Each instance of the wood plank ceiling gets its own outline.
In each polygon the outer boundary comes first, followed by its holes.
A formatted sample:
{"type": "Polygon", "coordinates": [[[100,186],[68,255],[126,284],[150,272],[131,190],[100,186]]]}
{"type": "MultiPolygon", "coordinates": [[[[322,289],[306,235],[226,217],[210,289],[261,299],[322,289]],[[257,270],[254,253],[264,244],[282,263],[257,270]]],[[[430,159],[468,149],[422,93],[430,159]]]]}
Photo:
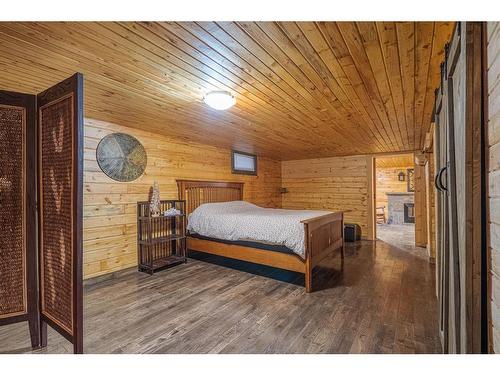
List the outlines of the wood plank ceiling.
{"type": "Polygon", "coordinates": [[[404,154],[396,156],[388,157],[379,157],[375,158],[376,168],[402,168],[414,166],[414,154],[404,154]]]}
{"type": "Polygon", "coordinates": [[[0,89],[36,93],[78,71],[85,76],[85,116],[151,131],[174,137],[248,152],[283,160],[368,153],[391,152],[420,149],[429,126],[434,100],[434,89],[439,85],[439,65],[443,58],[443,48],[452,31],[453,22],[240,22],[88,23],[15,23],[0,23],[0,89]],[[216,111],[206,106],[201,99],[211,90],[228,90],[236,96],[237,104],[228,111],[216,111]]]}

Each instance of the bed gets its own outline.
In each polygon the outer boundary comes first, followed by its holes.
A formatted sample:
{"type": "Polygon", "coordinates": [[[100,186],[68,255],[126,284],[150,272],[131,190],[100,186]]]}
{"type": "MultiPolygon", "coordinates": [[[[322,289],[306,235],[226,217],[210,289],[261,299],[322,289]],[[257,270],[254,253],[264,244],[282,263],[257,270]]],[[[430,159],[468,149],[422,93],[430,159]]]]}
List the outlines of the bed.
{"type": "Polygon", "coordinates": [[[268,209],[259,207],[243,201],[243,191],[244,183],[236,182],[177,180],[179,199],[186,201],[186,213],[188,217],[187,249],[264,265],[302,273],[305,275],[305,288],[307,293],[313,291],[312,278],[313,268],[326,258],[337,252],[341,255],[342,263],[344,256],[344,245],[343,230],[344,212],[268,209]],[[301,235],[297,234],[299,230],[303,231],[301,235]]]}

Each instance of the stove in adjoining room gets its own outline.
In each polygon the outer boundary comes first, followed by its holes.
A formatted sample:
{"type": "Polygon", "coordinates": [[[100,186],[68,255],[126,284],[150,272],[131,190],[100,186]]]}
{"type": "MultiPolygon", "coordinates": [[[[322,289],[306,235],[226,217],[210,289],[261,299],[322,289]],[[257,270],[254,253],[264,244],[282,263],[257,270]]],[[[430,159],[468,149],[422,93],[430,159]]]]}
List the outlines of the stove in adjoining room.
{"type": "Polygon", "coordinates": [[[415,221],[414,203],[404,203],[404,223],[414,223],[415,221]]]}

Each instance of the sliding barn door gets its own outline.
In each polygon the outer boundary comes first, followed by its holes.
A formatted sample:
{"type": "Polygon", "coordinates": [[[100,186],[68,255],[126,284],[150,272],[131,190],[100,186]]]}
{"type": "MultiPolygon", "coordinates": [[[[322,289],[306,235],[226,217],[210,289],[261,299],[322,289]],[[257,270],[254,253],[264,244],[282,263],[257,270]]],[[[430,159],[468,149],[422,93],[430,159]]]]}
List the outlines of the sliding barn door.
{"type": "Polygon", "coordinates": [[[436,194],[436,210],[437,216],[436,221],[437,225],[436,236],[437,251],[436,258],[436,273],[439,315],[439,327],[441,340],[444,352],[448,352],[448,344],[449,284],[447,275],[449,274],[449,220],[447,179],[448,159],[447,149],[448,129],[447,102],[443,98],[443,94],[447,88],[447,84],[445,78],[445,64],[443,63],[441,67],[441,86],[437,93],[435,109],[436,137],[436,174],[435,178],[436,194]]]}
{"type": "Polygon", "coordinates": [[[35,180],[35,96],[4,91],[0,91],[0,238],[0,325],[28,320],[32,346],[37,348],[40,344],[37,285],[36,232],[35,180]]]}
{"type": "Polygon", "coordinates": [[[485,224],[482,192],[484,181],[482,174],[483,165],[482,156],[482,125],[481,38],[482,28],[480,23],[458,23],[446,53],[446,60],[443,66],[441,87],[436,104],[436,119],[438,123],[440,167],[436,176],[436,186],[438,191],[439,211],[439,271],[438,275],[440,311],[440,324],[444,351],[448,353],[479,353],[482,349],[482,305],[481,288],[485,278],[482,274],[482,261],[485,254],[485,245],[482,228],[485,224]]]}
{"type": "Polygon", "coordinates": [[[82,76],[77,74],[38,95],[38,134],[39,150],[38,154],[39,232],[40,300],[42,323],[42,343],[46,345],[46,323],[50,325],[74,344],[74,353],[81,353],[83,345],[82,308],[83,304],[82,285],[82,201],[83,147],[82,76]]]}
{"type": "Polygon", "coordinates": [[[449,265],[448,269],[449,297],[449,353],[461,353],[466,339],[463,335],[465,313],[463,299],[464,278],[465,272],[463,268],[465,264],[464,254],[466,235],[462,200],[465,199],[465,177],[461,161],[465,148],[463,142],[465,131],[459,124],[463,123],[465,115],[464,111],[465,95],[464,89],[465,73],[465,63],[464,54],[455,46],[461,42],[460,32],[454,36],[450,45],[452,50],[448,57],[446,69],[447,77],[446,93],[445,97],[447,101],[448,115],[447,151],[448,163],[448,205],[449,227],[449,265]]]}

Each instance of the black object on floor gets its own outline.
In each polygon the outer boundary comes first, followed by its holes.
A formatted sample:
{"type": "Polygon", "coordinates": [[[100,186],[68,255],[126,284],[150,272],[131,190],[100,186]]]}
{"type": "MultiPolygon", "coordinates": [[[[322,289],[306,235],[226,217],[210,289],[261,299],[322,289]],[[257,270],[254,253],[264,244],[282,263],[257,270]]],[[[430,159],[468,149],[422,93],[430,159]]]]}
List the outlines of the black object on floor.
{"type": "Polygon", "coordinates": [[[350,242],[359,241],[361,238],[361,227],[357,224],[345,223],[344,226],[344,239],[346,242],[350,242]]]}

